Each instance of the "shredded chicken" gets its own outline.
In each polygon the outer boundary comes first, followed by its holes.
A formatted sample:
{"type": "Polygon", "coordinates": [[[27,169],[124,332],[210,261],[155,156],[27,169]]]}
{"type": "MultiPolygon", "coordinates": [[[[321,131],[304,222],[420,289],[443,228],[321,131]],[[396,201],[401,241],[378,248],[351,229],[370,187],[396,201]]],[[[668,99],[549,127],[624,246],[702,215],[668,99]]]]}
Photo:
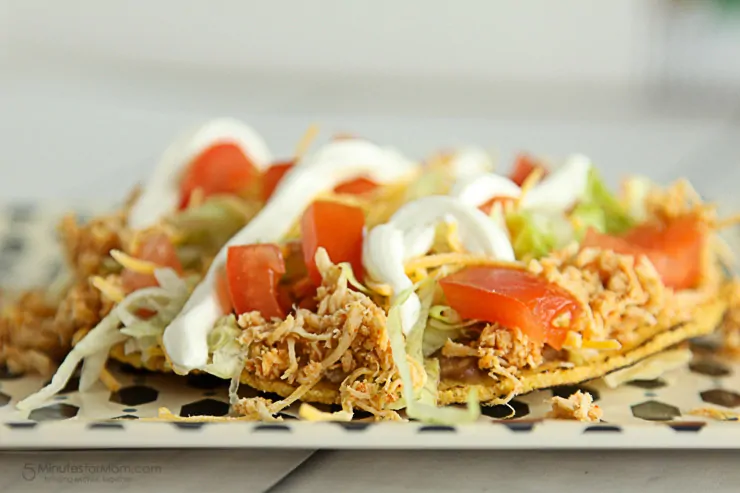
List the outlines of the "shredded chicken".
{"type": "Polygon", "coordinates": [[[114,214],[94,218],[85,224],[78,224],[76,217],[72,215],[68,215],[63,218],[59,227],[64,253],[68,263],[78,279],[85,279],[93,275],[104,273],[112,264],[109,254],[111,249],[122,249],[124,242],[122,236],[126,236],[126,218],[124,210],[114,214]]]}
{"type": "Polygon", "coordinates": [[[640,326],[673,323],[684,320],[690,315],[689,308],[680,306],[672,297],[673,292],[665,288],[657,272],[647,258],[616,254],[612,251],[589,248],[580,251],[575,246],[556,252],[539,260],[532,260],[528,267],[531,272],[541,275],[571,293],[584,309],[581,317],[573,322],[572,326],[588,340],[616,339],[622,344],[630,343],[636,335],[635,329],[640,326]]]}
{"type": "Polygon", "coordinates": [[[73,281],[58,301],[51,301],[42,290],[32,290],[21,295],[12,306],[8,307],[0,318],[0,364],[5,364],[12,372],[33,372],[48,375],[54,372],[58,364],[81,337],[101,320],[111,309],[112,303],[104,299],[98,290],[89,283],[93,275],[108,276],[107,281],[119,284],[117,276],[109,273],[117,268],[109,255],[110,250],[122,246],[122,238],[126,236],[125,219],[126,208],[116,213],[91,219],[87,224],[79,224],[74,214],[65,216],[58,226],[65,257],[73,275],[73,281]]]}
{"type": "Polygon", "coordinates": [[[444,345],[441,349],[442,356],[448,357],[452,357],[461,358],[473,356],[478,356],[478,352],[476,348],[471,345],[467,345],[460,342],[454,342],[447,338],[444,345]]]}
{"type": "Polygon", "coordinates": [[[31,291],[22,295],[16,303],[8,308],[0,318],[0,364],[6,365],[10,371],[16,373],[35,372],[44,375],[51,375],[74,343],[85,333],[98,323],[112,308],[112,303],[104,299],[97,290],[85,280],[76,282],[67,292],[58,305],[48,302],[41,291],[31,291]]]}
{"type": "MultiPolygon", "coordinates": [[[[242,314],[237,321],[243,332],[239,339],[245,348],[245,369],[256,377],[267,380],[282,380],[297,386],[297,390],[288,398],[269,406],[269,412],[273,414],[298,399],[322,379],[340,383],[340,395],[343,408],[351,412],[355,408],[370,412],[381,418],[394,418],[395,413],[387,411],[388,405],[400,397],[400,380],[394,363],[387,333],[385,313],[364,294],[349,289],[340,267],[331,264],[327,257],[319,265],[324,280],[317,292],[318,307],[315,312],[300,307],[284,320],[267,321],[257,312],[242,314]]],[[[234,406],[237,412],[253,414],[258,407],[248,399],[242,399],[234,406]]]]}
{"type": "Polygon", "coordinates": [[[698,193],[686,179],[681,179],[664,188],[654,186],[646,196],[645,205],[649,218],[663,222],[680,217],[690,215],[697,217],[710,226],[714,225],[717,220],[717,213],[715,204],[704,203],[698,193]]]}
{"type": "Polygon", "coordinates": [[[488,324],[483,330],[477,342],[478,346],[479,368],[489,370],[494,370],[501,366],[515,374],[519,371],[539,366],[543,361],[542,346],[534,343],[519,329],[507,329],[495,324],[488,324]]]}
{"type": "Polygon", "coordinates": [[[585,422],[599,422],[603,415],[603,410],[597,405],[593,403],[593,398],[589,392],[581,392],[580,390],[566,398],[556,396],[551,399],[552,410],[545,416],[551,419],[574,420],[585,422]]]}

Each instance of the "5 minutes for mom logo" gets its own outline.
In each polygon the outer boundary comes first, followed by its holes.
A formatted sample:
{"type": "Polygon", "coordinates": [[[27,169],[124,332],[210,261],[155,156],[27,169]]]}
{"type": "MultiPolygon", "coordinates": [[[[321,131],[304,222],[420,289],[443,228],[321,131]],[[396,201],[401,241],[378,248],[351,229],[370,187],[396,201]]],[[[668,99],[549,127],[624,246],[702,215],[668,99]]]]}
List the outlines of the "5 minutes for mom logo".
{"type": "Polygon", "coordinates": [[[92,463],[58,462],[26,462],[23,466],[21,473],[22,478],[27,481],[43,480],[49,482],[78,483],[111,482],[129,482],[136,476],[162,473],[162,467],[158,465],[123,464],[114,462],[92,463]]]}

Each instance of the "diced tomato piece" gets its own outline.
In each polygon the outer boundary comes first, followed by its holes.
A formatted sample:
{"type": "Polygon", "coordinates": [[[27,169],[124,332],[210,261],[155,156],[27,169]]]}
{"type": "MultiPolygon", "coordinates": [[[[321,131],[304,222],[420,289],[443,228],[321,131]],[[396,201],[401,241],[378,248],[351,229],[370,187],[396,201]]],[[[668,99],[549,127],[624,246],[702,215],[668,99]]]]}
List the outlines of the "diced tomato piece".
{"type": "Polygon", "coordinates": [[[316,286],[310,281],[304,259],[301,241],[293,241],[283,245],[282,251],[286,267],[286,271],[281,280],[279,287],[279,296],[280,304],[285,312],[289,312],[294,305],[300,304],[301,300],[308,297],[315,297],[316,291],[316,286]]]}
{"type": "MultiPolygon", "coordinates": [[[[182,274],[183,270],[174,246],[167,235],[163,233],[153,233],[144,238],[140,244],[136,252],[133,252],[133,256],[139,259],[151,262],[161,267],[168,267],[174,269],[178,274],[182,274]]],[[[124,269],[121,275],[121,279],[123,287],[126,292],[130,292],[147,287],[157,286],[158,284],[154,275],[139,273],[128,269],[124,269]]]]}
{"type": "Polygon", "coordinates": [[[215,288],[218,301],[222,311],[222,313],[227,314],[233,312],[233,307],[229,290],[229,283],[225,268],[220,268],[216,275],[215,282],[215,288]]]}
{"type": "Polygon", "coordinates": [[[440,283],[449,305],[464,318],[496,323],[506,328],[519,328],[532,340],[539,343],[545,342],[556,349],[560,350],[569,329],[567,325],[561,326],[555,324],[556,319],[567,312],[572,321],[580,314],[581,309],[577,302],[568,292],[544,279],[524,270],[510,267],[488,266],[476,266],[466,268],[441,279],[440,283]]]}
{"type": "Polygon", "coordinates": [[[582,243],[582,247],[595,247],[612,250],[621,254],[637,256],[644,255],[649,258],[666,286],[676,289],[688,289],[696,286],[701,277],[702,267],[702,252],[707,233],[706,228],[696,217],[690,215],[675,219],[665,224],[657,223],[647,223],[634,228],[621,237],[611,236],[589,229],[582,243]]]}
{"type": "Polygon", "coordinates": [[[542,168],[544,172],[543,177],[548,174],[548,170],[534,158],[526,154],[520,154],[516,159],[514,167],[510,175],[510,179],[520,186],[521,186],[529,175],[538,168],[542,168]]]}
{"type": "Polygon", "coordinates": [[[362,277],[362,246],[365,221],[364,213],[360,208],[331,201],[315,201],[305,212],[301,221],[303,253],[309,276],[313,284],[320,285],[322,279],[315,262],[315,254],[319,247],[324,247],[333,263],[349,262],[358,278],[362,277]]]}
{"type": "Polygon", "coordinates": [[[210,147],[197,156],[188,166],[180,183],[181,197],[181,207],[186,207],[192,194],[196,189],[200,188],[206,197],[215,194],[236,194],[249,188],[258,174],[257,170],[249,157],[235,143],[220,143],[210,147]]]}
{"type": "Polygon", "coordinates": [[[375,190],[378,186],[378,184],[367,178],[361,177],[356,179],[348,181],[338,185],[334,189],[335,193],[358,195],[364,194],[375,190]]]}
{"type": "Polygon", "coordinates": [[[480,206],[479,205],[479,209],[486,214],[490,214],[492,210],[496,203],[501,203],[504,208],[506,207],[507,203],[512,203],[516,200],[511,197],[494,197],[487,202],[480,206]]]}
{"type": "Polygon", "coordinates": [[[274,317],[282,318],[284,314],[280,306],[278,296],[278,283],[281,277],[285,272],[285,265],[280,248],[273,244],[256,244],[248,245],[233,246],[228,249],[226,267],[229,293],[232,305],[238,314],[257,310],[267,319],[274,317]]]}
{"type": "Polygon", "coordinates": [[[273,164],[267,169],[263,175],[262,180],[261,196],[264,201],[267,201],[272,195],[282,179],[295,165],[295,160],[287,160],[285,161],[277,162],[273,164]]]}

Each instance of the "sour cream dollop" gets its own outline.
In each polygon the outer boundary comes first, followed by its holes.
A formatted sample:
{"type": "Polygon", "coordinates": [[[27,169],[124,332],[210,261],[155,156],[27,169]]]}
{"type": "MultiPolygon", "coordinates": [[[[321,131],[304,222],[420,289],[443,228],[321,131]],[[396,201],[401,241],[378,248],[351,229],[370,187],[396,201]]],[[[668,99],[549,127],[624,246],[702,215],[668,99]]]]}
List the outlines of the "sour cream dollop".
{"type": "MultiPolygon", "coordinates": [[[[363,262],[368,273],[374,280],[389,285],[393,292],[391,302],[395,301],[400,294],[412,286],[412,282],[405,273],[404,263],[411,258],[422,255],[431,249],[436,225],[440,222],[456,222],[459,228],[460,239],[468,252],[506,261],[514,261],[514,252],[506,231],[477,208],[451,196],[432,196],[419,199],[404,206],[395,213],[388,222],[372,229],[367,235],[363,245],[363,262]]],[[[414,292],[401,305],[402,328],[406,334],[410,331],[418,319],[421,306],[419,298],[414,292]]]]}
{"type": "Polygon", "coordinates": [[[466,147],[458,150],[453,154],[449,164],[456,179],[462,179],[493,171],[493,162],[488,152],[481,148],[475,147],[466,147]]]}
{"type": "MultiPolygon", "coordinates": [[[[582,155],[573,155],[564,164],[526,194],[521,203],[522,209],[556,211],[568,209],[581,199],[586,189],[589,173],[592,165],[589,159],[582,155]]],[[[507,177],[491,173],[468,176],[458,181],[453,187],[451,195],[458,198],[465,203],[479,207],[495,197],[503,197],[520,198],[522,189],[507,177]]]]}
{"type": "Polygon", "coordinates": [[[264,139],[251,127],[235,119],[229,118],[218,118],[210,121],[181,135],[165,150],[153,172],[143,186],[141,194],[129,212],[128,223],[134,229],[142,229],[154,225],[165,215],[175,210],[180,200],[179,180],[182,170],[207,148],[219,143],[232,143],[238,146],[260,171],[272,164],[273,157],[264,139]]]}
{"type": "Polygon", "coordinates": [[[417,164],[409,160],[393,149],[380,147],[362,139],[349,139],[332,142],[301,162],[287,174],[277,187],[272,197],[258,215],[246,226],[232,237],[216,256],[205,278],[196,288],[181,312],[164,331],[164,346],[176,372],[183,373],[206,366],[208,357],[207,337],[221,314],[214,286],[215,274],[225,262],[228,248],[232,245],[279,242],[318,194],[332,189],[340,183],[365,175],[377,183],[390,183],[410,176],[418,168],[417,164]]]}

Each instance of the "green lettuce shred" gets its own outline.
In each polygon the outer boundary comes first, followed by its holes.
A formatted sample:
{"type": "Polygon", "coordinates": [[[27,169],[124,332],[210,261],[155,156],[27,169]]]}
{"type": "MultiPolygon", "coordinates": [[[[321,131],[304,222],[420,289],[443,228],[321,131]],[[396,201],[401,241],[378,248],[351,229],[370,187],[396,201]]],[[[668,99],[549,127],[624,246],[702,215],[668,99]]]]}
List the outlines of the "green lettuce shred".
{"type": "Polygon", "coordinates": [[[241,331],[237,324],[235,315],[231,314],[223,317],[217,321],[213,329],[208,335],[208,345],[211,356],[211,362],[203,369],[207,372],[222,379],[231,379],[242,367],[242,347],[238,340],[241,331]]]}
{"type": "Polygon", "coordinates": [[[646,199],[650,191],[656,186],[649,178],[640,175],[631,177],[624,182],[624,198],[625,206],[630,214],[636,222],[641,222],[647,220],[646,199]]]}
{"type": "MultiPolygon", "coordinates": [[[[438,376],[427,374],[427,384],[419,397],[414,395],[413,382],[409,365],[407,359],[407,345],[404,337],[400,312],[400,307],[412,292],[410,289],[400,295],[397,300],[391,307],[387,321],[387,328],[394,361],[398,369],[402,383],[402,393],[407,416],[425,422],[441,424],[462,424],[476,421],[480,415],[480,408],[476,391],[472,389],[468,396],[466,409],[462,409],[450,407],[438,407],[428,401],[436,400],[436,388],[433,388],[435,378],[439,378],[438,376]],[[427,391],[431,396],[424,396],[427,391]]],[[[425,369],[434,371],[434,367],[425,364],[425,369]]]]}
{"type": "Polygon", "coordinates": [[[246,224],[247,220],[244,211],[234,203],[235,198],[227,196],[213,196],[200,205],[180,212],[171,218],[173,225],[184,233],[186,243],[199,245],[214,248],[220,247],[246,224]]]}
{"type": "Polygon", "coordinates": [[[582,200],[571,213],[571,218],[576,226],[575,232],[576,239],[580,240],[590,226],[601,233],[616,234],[621,234],[633,227],[635,222],[618,198],[609,190],[596,169],[592,168],[589,173],[586,190],[582,200]]]}
{"type": "Polygon", "coordinates": [[[417,179],[410,184],[406,192],[405,204],[423,197],[434,195],[443,195],[448,193],[451,181],[449,175],[449,170],[444,167],[429,168],[417,179]]]}
{"type": "Polygon", "coordinates": [[[558,247],[558,237],[552,225],[546,216],[534,212],[526,211],[518,211],[506,214],[506,220],[507,226],[512,235],[512,244],[515,254],[518,259],[530,258],[539,258],[546,255],[551,251],[558,247]]]}
{"type": "Polygon", "coordinates": [[[454,340],[462,334],[462,329],[441,329],[429,324],[424,333],[424,337],[422,345],[422,349],[424,357],[429,357],[435,353],[444,346],[444,345],[448,338],[454,340]]]}
{"type": "Polygon", "coordinates": [[[430,358],[424,361],[424,368],[427,375],[427,379],[424,386],[421,390],[419,397],[419,402],[431,406],[437,406],[438,398],[438,388],[440,381],[440,364],[438,359],[434,358],[430,358]]]}

